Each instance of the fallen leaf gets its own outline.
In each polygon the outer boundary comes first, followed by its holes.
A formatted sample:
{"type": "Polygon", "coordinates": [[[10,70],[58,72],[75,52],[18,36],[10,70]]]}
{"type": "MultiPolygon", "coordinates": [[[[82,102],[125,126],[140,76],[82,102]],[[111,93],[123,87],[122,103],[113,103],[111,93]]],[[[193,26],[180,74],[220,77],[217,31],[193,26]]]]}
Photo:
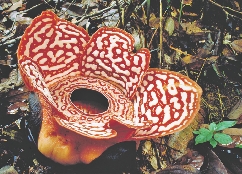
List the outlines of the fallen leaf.
{"type": "Polygon", "coordinates": [[[149,26],[153,28],[159,28],[160,26],[160,18],[157,18],[154,13],[151,13],[150,16],[149,22],[149,26]]]}
{"type": "Polygon", "coordinates": [[[188,165],[188,164],[198,169],[199,171],[202,166],[204,162],[204,156],[203,156],[197,151],[191,150],[193,149],[188,149],[187,152],[186,156],[185,154],[182,158],[180,158],[178,162],[180,163],[178,164],[184,165],[188,165]]]}
{"type": "Polygon", "coordinates": [[[198,170],[194,167],[190,165],[172,165],[174,166],[168,167],[156,173],[157,174],[200,174],[199,170],[198,170]]]}
{"type": "Polygon", "coordinates": [[[146,155],[147,160],[153,168],[153,169],[157,170],[159,168],[158,163],[157,157],[156,157],[155,153],[154,149],[155,150],[153,146],[152,148],[152,142],[148,140],[146,141],[145,142],[142,147],[142,153],[145,157],[146,155]]]}
{"type": "Polygon", "coordinates": [[[193,1],[194,0],[184,0],[181,2],[185,5],[191,5],[193,1]]]}
{"type": "Polygon", "coordinates": [[[28,107],[29,108],[27,103],[21,102],[18,102],[14,103],[15,104],[9,106],[8,109],[7,115],[8,114],[15,114],[19,112],[20,111],[24,111],[22,112],[27,111],[28,111],[28,107]]]}
{"type": "Polygon", "coordinates": [[[15,10],[20,7],[22,7],[22,0],[17,1],[19,2],[13,3],[13,4],[9,9],[4,12],[10,12],[15,10]]]}
{"type": "Polygon", "coordinates": [[[228,173],[225,167],[219,158],[212,150],[208,149],[207,155],[206,157],[208,161],[208,163],[206,167],[205,165],[206,170],[205,174],[228,174],[228,173]]]}
{"type": "Polygon", "coordinates": [[[168,55],[166,54],[164,54],[164,60],[166,64],[173,64],[172,58],[168,55]]]}
{"type": "Polygon", "coordinates": [[[164,30],[167,31],[169,36],[171,36],[173,34],[175,27],[175,23],[172,17],[169,17],[166,21],[165,23],[164,30]]]}
{"type": "Polygon", "coordinates": [[[228,129],[224,129],[222,132],[222,133],[230,135],[237,135],[242,136],[242,129],[240,128],[226,128],[228,129]]]}
{"type": "Polygon", "coordinates": [[[237,103],[232,109],[228,115],[227,117],[231,119],[237,119],[242,116],[242,99],[240,99],[237,103]]]}
{"type": "Polygon", "coordinates": [[[195,57],[196,58],[195,56],[189,54],[187,55],[186,56],[182,58],[182,60],[185,64],[189,64],[195,62],[196,61],[195,57]]]}
{"type": "Polygon", "coordinates": [[[199,15],[197,13],[185,12],[183,12],[184,17],[185,16],[196,17],[199,15]]]}
{"type": "Polygon", "coordinates": [[[139,30],[134,30],[132,31],[132,35],[134,38],[135,42],[134,46],[136,50],[138,50],[144,47],[145,47],[145,38],[144,34],[141,30],[137,29],[139,30]]]}
{"type": "Polygon", "coordinates": [[[183,23],[179,24],[182,26],[183,30],[185,30],[187,34],[190,34],[188,35],[193,34],[204,32],[199,26],[199,25],[196,21],[194,22],[190,23],[192,22],[183,23]]]}
{"type": "Polygon", "coordinates": [[[231,47],[237,52],[240,52],[241,54],[242,50],[242,39],[238,39],[240,40],[235,40],[231,43],[231,47]]]}
{"type": "Polygon", "coordinates": [[[199,154],[199,155],[195,157],[196,158],[192,160],[189,164],[193,166],[199,170],[201,169],[201,168],[204,163],[204,156],[203,156],[199,154]]]}
{"type": "Polygon", "coordinates": [[[193,131],[198,129],[200,124],[203,122],[203,116],[199,113],[198,113],[194,120],[188,127],[183,130],[170,135],[167,145],[173,149],[178,151],[175,151],[171,154],[170,154],[175,161],[187,153],[187,147],[189,143],[194,137],[193,131]]]}

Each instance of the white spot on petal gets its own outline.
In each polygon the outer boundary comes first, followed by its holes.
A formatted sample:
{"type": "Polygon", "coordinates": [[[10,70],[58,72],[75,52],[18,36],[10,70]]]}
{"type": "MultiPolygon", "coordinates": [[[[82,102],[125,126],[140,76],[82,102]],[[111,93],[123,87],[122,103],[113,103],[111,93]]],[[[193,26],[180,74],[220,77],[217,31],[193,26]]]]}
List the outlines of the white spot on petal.
{"type": "Polygon", "coordinates": [[[167,89],[169,94],[174,95],[176,95],[178,92],[174,83],[174,79],[169,79],[168,82],[167,89]]]}
{"type": "Polygon", "coordinates": [[[147,79],[150,81],[153,81],[154,77],[150,75],[149,75],[147,79]]]}
{"type": "Polygon", "coordinates": [[[170,106],[168,105],[166,105],[164,109],[164,116],[162,124],[164,124],[171,119],[170,110],[170,106]]]}
{"type": "Polygon", "coordinates": [[[158,104],[158,99],[156,93],[152,91],[151,94],[153,101],[150,101],[149,103],[150,108],[151,107],[158,104]]]}
{"type": "Polygon", "coordinates": [[[159,105],[156,109],[156,115],[159,115],[162,111],[162,107],[160,106],[159,105]]]}
{"type": "Polygon", "coordinates": [[[153,89],[154,85],[152,84],[150,84],[147,89],[149,91],[151,91],[153,89]]]}

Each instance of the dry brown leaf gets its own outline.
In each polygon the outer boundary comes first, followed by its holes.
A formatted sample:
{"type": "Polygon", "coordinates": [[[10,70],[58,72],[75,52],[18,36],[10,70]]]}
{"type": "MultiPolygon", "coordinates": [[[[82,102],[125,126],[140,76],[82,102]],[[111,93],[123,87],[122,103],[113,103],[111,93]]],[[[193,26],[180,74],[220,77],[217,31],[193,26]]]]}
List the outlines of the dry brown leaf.
{"type": "Polygon", "coordinates": [[[24,86],[25,87],[21,87],[16,90],[13,90],[9,91],[8,96],[8,101],[12,103],[18,102],[22,102],[27,100],[29,95],[29,93],[28,89],[24,86]]]}
{"type": "Polygon", "coordinates": [[[201,169],[201,168],[204,163],[204,156],[203,156],[199,154],[199,155],[195,157],[196,158],[192,160],[189,164],[193,166],[199,170],[201,169]]]}
{"type": "Polygon", "coordinates": [[[242,116],[242,100],[241,98],[235,106],[234,106],[230,112],[227,117],[231,119],[237,119],[242,116]]]}
{"type": "Polygon", "coordinates": [[[9,106],[8,109],[7,115],[8,114],[15,114],[19,111],[28,111],[28,107],[29,108],[27,103],[21,102],[15,102],[14,104],[9,106]]]}
{"type": "Polygon", "coordinates": [[[182,61],[186,64],[193,63],[195,60],[195,56],[189,54],[187,55],[186,56],[182,58],[182,61]]]}
{"type": "Polygon", "coordinates": [[[238,39],[240,40],[235,40],[231,43],[231,47],[237,52],[242,52],[242,39],[238,39]]]}
{"type": "Polygon", "coordinates": [[[197,151],[191,150],[193,149],[188,149],[187,152],[187,154],[182,157],[178,162],[180,165],[188,165],[188,164],[198,169],[199,171],[202,166],[204,162],[204,156],[203,156],[197,151]]]}
{"type": "Polygon", "coordinates": [[[147,160],[153,168],[153,169],[157,170],[159,167],[157,158],[155,154],[155,150],[153,146],[152,148],[152,142],[149,140],[145,141],[145,142],[142,147],[142,153],[145,157],[146,155],[147,160]]]}
{"type": "Polygon", "coordinates": [[[242,136],[242,129],[240,128],[226,128],[228,129],[224,129],[222,132],[229,135],[238,135],[242,136]]]}
{"type": "Polygon", "coordinates": [[[174,166],[167,167],[167,168],[160,171],[155,174],[200,174],[199,170],[198,170],[194,167],[190,165],[172,165],[174,166]]]}
{"type": "Polygon", "coordinates": [[[240,11],[241,7],[240,9],[240,4],[238,3],[239,2],[233,1],[235,9],[235,10],[240,11]]]}
{"type": "Polygon", "coordinates": [[[160,18],[157,18],[154,13],[151,13],[150,15],[149,26],[153,28],[159,28],[160,26],[160,18]]]}
{"type": "Polygon", "coordinates": [[[183,130],[179,132],[177,132],[171,135],[170,135],[167,145],[173,149],[174,149],[178,150],[176,154],[175,152],[173,153],[169,155],[171,155],[174,160],[175,158],[175,160],[179,158],[187,153],[187,148],[188,144],[194,137],[193,131],[198,129],[200,125],[203,121],[203,116],[199,113],[198,113],[195,118],[193,122],[186,128],[183,130]]]}
{"type": "Polygon", "coordinates": [[[179,11],[175,8],[173,7],[171,7],[172,11],[171,12],[171,16],[175,18],[176,17],[180,15],[179,11]]]}
{"type": "Polygon", "coordinates": [[[196,17],[199,15],[197,13],[187,12],[183,12],[184,17],[185,16],[196,17]]]}
{"type": "Polygon", "coordinates": [[[193,1],[194,0],[184,0],[181,2],[185,5],[191,5],[193,1]]]}
{"type": "Polygon", "coordinates": [[[193,23],[188,22],[186,23],[181,23],[181,25],[184,31],[185,29],[186,33],[190,35],[190,34],[194,34],[203,32],[204,31],[200,29],[202,28],[200,28],[198,23],[196,22],[191,22],[193,23]]]}
{"type": "Polygon", "coordinates": [[[231,51],[233,50],[231,49],[226,46],[224,49],[223,47],[222,54],[223,55],[226,57],[229,57],[234,55],[235,54],[231,51]]]}

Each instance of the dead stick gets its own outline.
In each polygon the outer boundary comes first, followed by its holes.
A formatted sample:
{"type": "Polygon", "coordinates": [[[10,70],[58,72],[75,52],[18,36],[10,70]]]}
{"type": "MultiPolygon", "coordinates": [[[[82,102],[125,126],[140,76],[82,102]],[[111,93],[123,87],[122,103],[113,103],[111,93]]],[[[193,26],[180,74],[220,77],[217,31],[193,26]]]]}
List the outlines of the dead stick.
{"type": "Polygon", "coordinates": [[[163,20],[162,13],[162,0],[160,0],[160,60],[159,58],[160,62],[159,62],[161,67],[162,65],[163,67],[163,43],[162,45],[163,39],[163,29],[162,18],[163,20]]]}

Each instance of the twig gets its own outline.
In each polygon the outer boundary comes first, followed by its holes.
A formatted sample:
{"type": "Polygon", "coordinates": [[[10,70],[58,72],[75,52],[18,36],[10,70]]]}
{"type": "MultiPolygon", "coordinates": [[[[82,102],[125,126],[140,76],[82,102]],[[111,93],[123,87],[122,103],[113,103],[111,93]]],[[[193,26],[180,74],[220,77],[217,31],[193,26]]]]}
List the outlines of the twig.
{"type": "Polygon", "coordinates": [[[77,0],[72,0],[68,7],[67,7],[65,11],[64,9],[64,11],[60,13],[60,16],[66,12],[69,8],[69,7],[75,3],[76,1],[77,0]]]}
{"type": "Polygon", "coordinates": [[[241,17],[237,17],[237,16],[231,14],[227,11],[225,10],[229,10],[240,15],[242,15],[242,12],[240,12],[225,6],[223,6],[211,0],[209,0],[207,1],[218,7],[222,9],[225,14],[237,19],[242,20],[241,17]]]}
{"type": "Polygon", "coordinates": [[[203,68],[205,64],[208,59],[207,57],[204,61],[199,73],[195,81],[197,82],[201,74],[203,68]]]}
{"type": "Polygon", "coordinates": [[[180,25],[182,12],[183,6],[183,0],[181,0],[181,1],[180,9],[178,22],[180,25]]]}
{"type": "Polygon", "coordinates": [[[224,107],[221,97],[220,91],[218,87],[218,96],[221,110],[222,117],[226,117],[224,115],[224,108],[223,110],[224,107]]]}
{"type": "Polygon", "coordinates": [[[147,48],[150,48],[150,46],[154,37],[157,32],[159,28],[156,28],[154,32],[148,45],[147,48]]]}
{"type": "Polygon", "coordinates": [[[56,9],[51,5],[45,0],[43,1],[53,9],[56,9]]]}
{"type": "Polygon", "coordinates": [[[82,22],[83,20],[91,17],[99,15],[106,12],[107,11],[115,7],[116,6],[112,6],[108,7],[99,11],[98,11],[95,13],[88,15],[84,15],[86,16],[80,17],[82,18],[74,23],[76,24],[82,22]]]}
{"type": "Polygon", "coordinates": [[[159,65],[162,66],[163,66],[163,26],[162,19],[163,21],[162,12],[162,0],[160,0],[160,22],[159,20],[160,24],[160,46],[159,44],[160,48],[159,46],[160,50],[160,55],[159,62],[160,60],[159,65]]]}
{"type": "Polygon", "coordinates": [[[145,1],[140,5],[135,8],[134,12],[136,12],[147,3],[147,0],[143,0],[145,1]]]}
{"type": "MultiPolygon", "coordinates": [[[[208,0],[208,1],[217,6],[225,10],[226,9],[232,11],[241,15],[242,15],[242,12],[240,12],[230,8],[230,7],[223,6],[211,0],[208,0]]],[[[226,12],[227,12],[227,11],[226,10],[226,12]]]]}
{"type": "Polygon", "coordinates": [[[0,46],[2,46],[12,44],[16,42],[16,41],[21,39],[22,36],[18,36],[20,37],[15,37],[17,38],[13,39],[6,41],[5,42],[0,44],[0,46]]]}
{"type": "Polygon", "coordinates": [[[122,14],[120,9],[120,5],[118,0],[116,0],[116,4],[118,8],[119,17],[120,23],[120,28],[123,28],[124,24],[123,26],[124,22],[122,18],[122,14]]]}
{"type": "Polygon", "coordinates": [[[147,19],[147,25],[149,25],[150,17],[150,4],[151,6],[150,2],[151,4],[150,0],[148,0],[147,3],[147,15],[146,13],[147,19]]]}

